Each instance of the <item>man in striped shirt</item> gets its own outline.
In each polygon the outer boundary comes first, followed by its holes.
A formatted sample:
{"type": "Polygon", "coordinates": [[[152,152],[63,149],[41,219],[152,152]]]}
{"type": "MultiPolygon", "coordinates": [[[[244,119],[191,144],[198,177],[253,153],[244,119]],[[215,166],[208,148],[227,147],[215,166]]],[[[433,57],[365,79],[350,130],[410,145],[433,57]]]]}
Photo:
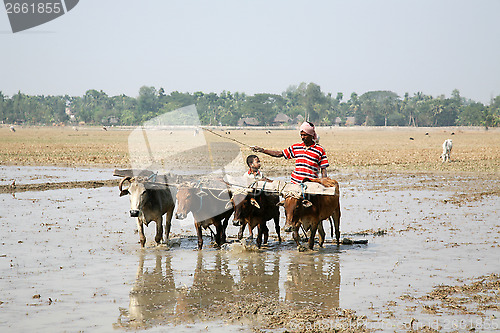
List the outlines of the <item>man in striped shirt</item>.
{"type": "Polygon", "coordinates": [[[254,151],[263,153],[275,157],[283,157],[287,159],[295,158],[295,169],[292,173],[291,178],[291,183],[300,183],[306,178],[318,178],[320,173],[322,177],[327,177],[326,169],[329,165],[326,153],[323,147],[316,143],[317,137],[313,123],[305,122],[300,127],[300,134],[302,141],[301,143],[297,143],[281,151],[268,150],[257,146],[252,147],[254,151]]]}

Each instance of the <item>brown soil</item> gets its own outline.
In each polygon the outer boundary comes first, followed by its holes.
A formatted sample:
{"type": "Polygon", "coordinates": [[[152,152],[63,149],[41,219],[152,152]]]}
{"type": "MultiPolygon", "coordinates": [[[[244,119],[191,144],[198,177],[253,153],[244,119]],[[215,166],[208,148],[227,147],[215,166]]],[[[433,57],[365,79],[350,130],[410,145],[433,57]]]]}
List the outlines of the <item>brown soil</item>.
{"type": "Polygon", "coordinates": [[[500,311],[500,274],[492,274],[487,276],[482,276],[476,279],[472,283],[455,286],[444,285],[436,286],[432,292],[420,298],[423,301],[430,301],[434,304],[426,307],[432,308],[435,313],[446,312],[453,314],[474,314],[485,315],[481,312],[487,309],[491,310],[500,311]]]}
{"type": "MultiPolygon", "coordinates": [[[[357,315],[351,310],[338,308],[330,313],[321,313],[313,306],[303,305],[299,307],[286,306],[283,302],[275,299],[262,300],[258,295],[246,294],[237,302],[232,303],[222,302],[212,304],[210,307],[203,309],[201,316],[209,320],[218,320],[220,316],[224,316],[226,322],[233,323],[238,323],[245,322],[249,318],[253,318],[254,331],[261,332],[265,332],[268,330],[288,328],[292,332],[367,332],[371,331],[365,327],[366,317],[357,315]]],[[[196,315],[200,316],[200,312],[196,315]]]]}
{"type": "MultiPolygon", "coordinates": [[[[500,169],[500,129],[460,128],[374,128],[355,127],[351,128],[318,128],[321,139],[320,143],[325,147],[330,161],[330,174],[337,169],[360,169],[398,171],[498,173],[500,169]],[[451,156],[451,163],[442,163],[440,159],[442,142],[448,138],[453,138],[453,150],[451,156]]],[[[63,127],[22,127],[13,132],[3,126],[0,130],[0,165],[43,165],[130,168],[128,145],[128,138],[132,129],[111,128],[106,131],[100,128],[81,128],[77,131],[63,127]]],[[[271,129],[271,133],[262,129],[230,130],[227,135],[225,130],[215,129],[221,135],[248,145],[256,145],[270,149],[281,150],[300,140],[297,130],[279,130],[271,129]]],[[[293,161],[287,161],[260,154],[264,171],[276,174],[288,175],[294,167],[293,161]]],[[[184,168],[196,161],[206,161],[198,156],[186,155],[175,161],[178,167],[184,168]]],[[[205,131],[205,139],[210,142],[224,140],[211,133],[205,131]]],[[[185,132],[168,131],[164,132],[166,141],[177,135],[185,135],[185,132]]],[[[243,156],[252,153],[248,146],[241,146],[243,156]]],[[[224,156],[225,151],[214,151],[213,156],[224,156]]],[[[186,137],[192,136],[191,130],[186,137]]]]}
{"type": "Polygon", "coordinates": [[[107,186],[107,187],[118,186],[120,180],[103,180],[99,181],[80,181],[58,182],[53,183],[33,184],[11,185],[0,185],[0,193],[14,193],[30,191],[41,191],[62,189],[83,188],[95,188],[107,186]]]}

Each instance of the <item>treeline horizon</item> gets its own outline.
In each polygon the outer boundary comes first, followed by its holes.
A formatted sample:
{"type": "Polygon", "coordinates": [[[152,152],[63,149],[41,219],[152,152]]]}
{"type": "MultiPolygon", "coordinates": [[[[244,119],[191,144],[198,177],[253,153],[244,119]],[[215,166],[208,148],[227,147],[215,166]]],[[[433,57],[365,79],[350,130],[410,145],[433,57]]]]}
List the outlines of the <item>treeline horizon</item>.
{"type": "Polygon", "coordinates": [[[190,105],[196,105],[201,125],[215,125],[236,126],[243,119],[251,118],[252,124],[265,126],[276,125],[274,121],[278,114],[285,114],[291,119],[289,124],[295,124],[292,120],[305,119],[322,126],[345,125],[348,118],[352,125],[381,126],[407,126],[426,127],[449,126],[476,126],[493,127],[500,126],[500,95],[492,99],[490,106],[461,96],[457,89],[453,90],[449,99],[442,95],[436,97],[419,92],[402,96],[390,91],[370,91],[359,95],[354,92],[347,99],[341,91],[335,95],[323,92],[317,83],[304,83],[293,85],[280,94],[261,93],[252,95],[238,92],[205,93],[201,92],[185,93],[174,91],[167,95],[163,88],[157,89],[151,86],[140,87],[138,97],[130,97],[125,95],[109,96],[104,92],[92,89],[87,91],[84,96],[60,96],[29,95],[19,92],[11,97],[6,96],[0,90],[0,122],[11,124],[46,125],[54,124],[125,125],[137,125],[167,112],[190,105]]]}

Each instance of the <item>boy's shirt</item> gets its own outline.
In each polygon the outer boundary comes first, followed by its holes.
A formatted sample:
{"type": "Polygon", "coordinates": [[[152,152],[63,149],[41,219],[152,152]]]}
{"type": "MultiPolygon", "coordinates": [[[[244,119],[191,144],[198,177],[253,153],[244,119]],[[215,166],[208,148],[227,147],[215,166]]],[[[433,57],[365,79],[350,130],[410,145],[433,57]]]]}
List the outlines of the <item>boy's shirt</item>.
{"type": "Polygon", "coordinates": [[[262,180],[264,177],[261,171],[260,170],[255,173],[255,174],[250,170],[248,170],[244,175],[244,177],[247,181],[248,186],[256,181],[262,180]]]}

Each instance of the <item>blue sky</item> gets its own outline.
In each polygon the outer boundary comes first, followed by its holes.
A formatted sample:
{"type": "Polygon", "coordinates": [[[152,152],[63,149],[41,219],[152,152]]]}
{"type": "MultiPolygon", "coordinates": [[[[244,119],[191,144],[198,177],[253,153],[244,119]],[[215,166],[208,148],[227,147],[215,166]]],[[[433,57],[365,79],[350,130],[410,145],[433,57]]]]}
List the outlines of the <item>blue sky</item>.
{"type": "Polygon", "coordinates": [[[326,92],[343,92],[347,99],[352,92],[360,94],[373,90],[390,90],[400,94],[421,92],[435,96],[443,94],[449,97],[453,89],[458,89],[462,96],[488,104],[491,98],[500,94],[500,0],[462,1],[425,0],[415,1],[395,0],[307,1],[285,0],[249,1],[93,0],[81,0],[73,10],[52,21],[24,32],[12,34],[5,8],[0,8],[0,32],[1,48],[0,91],[10,96],[20,91],[29,94],[57,95],[61,94],[82,95],[89,89],[103,90],[109,95],[123,94],[136,97],[140,87],[144,85],[164,88],[167,93],[171,91],[191,92],[200,91],[207,92],[237,91],[252,94],[263,92],[280,93],[301,82],[315,82],[326,92]]]}

